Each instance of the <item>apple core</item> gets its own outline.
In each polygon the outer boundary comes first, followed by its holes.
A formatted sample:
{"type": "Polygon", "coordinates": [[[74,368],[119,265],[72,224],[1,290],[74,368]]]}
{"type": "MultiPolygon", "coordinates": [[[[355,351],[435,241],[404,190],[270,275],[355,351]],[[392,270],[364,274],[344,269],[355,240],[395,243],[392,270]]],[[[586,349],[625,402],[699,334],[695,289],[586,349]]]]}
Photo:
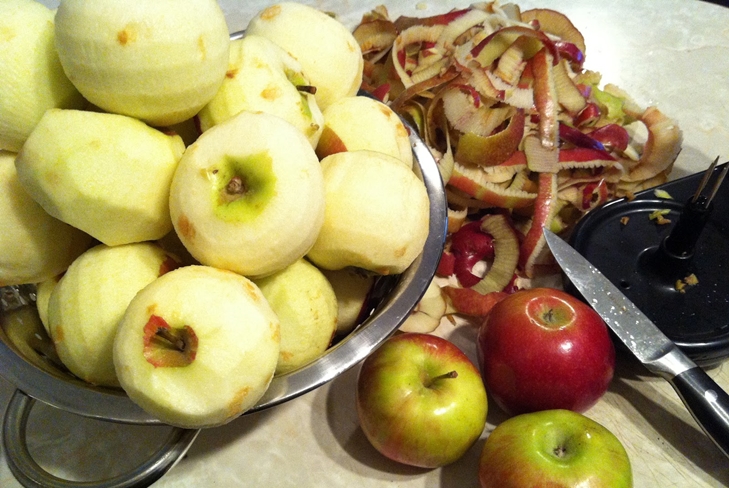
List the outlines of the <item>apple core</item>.
{"type": "Polygon", "coordinates": [[[217,217],[225,221],[247,222],[255,219],[262,211],[275,193],[276,177],[272,168],[272,159],[266,152],[239,159],[229,156],[219,165],[210,170],[209,174],[214,183],[212,186],[215,203],[215,213],[217,217]]]}

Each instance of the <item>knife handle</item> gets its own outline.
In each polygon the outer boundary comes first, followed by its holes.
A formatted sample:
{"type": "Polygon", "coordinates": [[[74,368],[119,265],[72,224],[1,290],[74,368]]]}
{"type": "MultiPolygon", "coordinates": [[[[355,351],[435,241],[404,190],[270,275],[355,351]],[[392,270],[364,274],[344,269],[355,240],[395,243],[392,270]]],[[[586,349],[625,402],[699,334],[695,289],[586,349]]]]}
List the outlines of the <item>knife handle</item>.
{"type": "Polygon", "coordinates": [[[729,457],[729,395],[701,368],[697,366],[684,371],[668,380],[680,397],[694,418],[704,431],[727,457],[729,457]]]}

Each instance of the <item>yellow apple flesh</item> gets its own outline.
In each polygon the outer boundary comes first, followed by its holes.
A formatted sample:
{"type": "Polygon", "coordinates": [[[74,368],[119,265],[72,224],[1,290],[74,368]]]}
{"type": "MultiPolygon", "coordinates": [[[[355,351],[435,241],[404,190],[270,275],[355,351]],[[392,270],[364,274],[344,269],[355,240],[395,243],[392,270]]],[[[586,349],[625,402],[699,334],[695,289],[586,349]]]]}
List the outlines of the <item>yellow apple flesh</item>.
{"type": "Polygon", "coordinates": [[[337,316],[338,308],[337,299],[331,285],[321,271],[303,258],[282,270],[255,282],[280,320],[281,332],[281,341],[279,357],[276,369],[277,375],[297,369],[322,355],[330,345],[337,327],[337,316]]]}
{"type": "Polygon", "coordinates": [[[403,332],[431,333],[438,327],[447,310],[447,303],[439,285],[435,281],[431,281],[423,296],[414,309],[401,325],[398,329],[403,332]]]}
{"type": "Polygon", "coordinates": [[[76,376],[89,383],[106,386],[118,386],[112,355],[115,332],[129,303],[138,292],[161,275],[176,267],[177,263],[160,247],[150,243],[138,243],[111,247],[99,244],[87,251],[73,262],[51,293],[48,309],[48,318],[50,333],[61,361],[76,376]]]}
{"type": "Polygon", "coordinates": [[[324,223],[314,245],[307,255],[314,264],[325,269],[340,269],[350,266],[358,267],[380,274],[398,274],[405,270],[421,252],[428,234],[429,216],[429,202],[424,183],[397,158],[381,153],[365,150],[332,154],[321,161],[324,177],[326,207],[324,223]]]}
{"type": "Polygon", "coordinates": [[[258,278],[283,269],[304,256],[316,239],[324,219],[324,192],[321,166],[309,142],[301,132],[285,120],[270,114],[244,111],[203,133],[197,141],[187,149],[176,170],[170,192],[170,211],[176,232],[192,256],[203,264],[233,271],[252,278],[258,278]]]}
{"type": "Polygon", "coordinates": [[[144,288],[131,302],[119,327],[114,344],[114,360],[119,381],[130,398],[148,412],[166,423],[186,428],[212,427],[229,422],[256,404],[272,380],[279,356],[280,330],[279,320],[259,290],[250,280],[235,273],[205,266],[187,266],[168,273],[144,288]],[[165,341],[157,331],[166,328],[170,334],[179,334],[183,339],[182,350],[165,341]]]}
{"type": "Polygon", "coordinates": [[[151,2],[64,0],[59,6],[55,20],[55,41],[60,61],[68,78],[89,101],[106,111],[135,117],[157,126],[171,125],[188,119],[198,112],[215,94],[224,79],[228,63],[229,33],[224,16],[216,0],[158,0],[151,2]]]}
{"type": "Polygon", "coordinates": [[[324,117],[324,126],[322,135],[317,146],[317,155],[322,159],[328,155],[343,151],[366,150],[378,151],[400,159],[408,168],[412,168],[413,162],[412,150],[408,132],[398,115],[389,107],[383,103],[365,96],[344,97],[329,105],[323,113],[324,117]]]}
{"type": "Polygon", "coordinates": [[[135,119],[120,115],[72,110],[51,109],[47,111],[29,137],[16,160],[16,166],[21,184],[28,192],[49,214],[89,234],[103,243],[111,246],[157,239],[172,230],[168,204],[169,189],[177,163],[184,149],[182,139],[176,135],[167,135],[135,119]]]}
{"type": "Polygon", "coordinates": [[[337,299],[338,305],[337,335],[343,336],[349,333],[358,325],[358,321],[362,318],[362,312],[375,280],[374,275],[359,271],[353,268],[346,268],[338,270],[321,270],[332,286],[337,299]]]}
{"type": "Polygon", "coordinates": [[[17,175],[15,164],[16,154],[0,150],[0,250],[0,286],[37,283],[51,278],[64,271],[91,243],[91,237],[75,228],[51,216],[37,203],[31,197],[22,186],[17,175]]]}
{"type": "Polygon", "coordinates": [[[51,294],[63,275],[58,275],[38,283],[36,287],[36,307],[40,321],[48,336],[50,337],[50,328],[48,316],[48,311],[51,294]]]}
{"type": "Polygon", "coordinates": [[[290,54],[268,39],[260,36],[248,35],[231,43],[229,64],[226,78],[216,95],[199,113],[200,127],[204,131],[242,111],[260,111],[276,115],[286,120],[299,129],[309,140],[312,147],[316,147],[325,120],[312,95],[296,87],[308,87],[310,83],[303,74],[301,66],[290,54]]]}
{"type": "Polygon", "coordinates": [[[315,95],[318,106],[323,110],[338,99],[356,94],[362,82],[363,64],[362,52],[354,36],[342,23],[316,8],[302,4],[290,2],[283,2],[268,7],[257,14],[248,24],[247,34],[258,35],[265,37],[282,47],[301,63],[303,71],[317,90],[315,95]]]}
{"type": "Polygon", "coordinates": [[[0,149],[17,152],[45,111],[50,108],[81,108],[86,102],[63,72],[54,44],[54,12],[35,0],[4,0],[0,5],[0,82],[3,91],[0,97],[0,149]]]}

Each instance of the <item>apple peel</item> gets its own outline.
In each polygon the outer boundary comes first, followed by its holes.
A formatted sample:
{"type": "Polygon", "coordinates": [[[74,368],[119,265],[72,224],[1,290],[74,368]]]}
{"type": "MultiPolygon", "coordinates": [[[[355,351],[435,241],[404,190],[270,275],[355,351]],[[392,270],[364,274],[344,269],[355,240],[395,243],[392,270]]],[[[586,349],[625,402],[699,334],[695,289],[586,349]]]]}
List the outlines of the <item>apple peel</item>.
{"type": "Polygon", "coordinates": [[[472,286],[473,290],[484,295],[489,293],[502,291],[510,282],[516,270],[519,259],[519,238],[516,232],[505,216],[501,214],[493,214],[483,218],[481,222],[481,230],[492,236],[494,249],[494,261],[486,274],[479,282],[472,286]]]}

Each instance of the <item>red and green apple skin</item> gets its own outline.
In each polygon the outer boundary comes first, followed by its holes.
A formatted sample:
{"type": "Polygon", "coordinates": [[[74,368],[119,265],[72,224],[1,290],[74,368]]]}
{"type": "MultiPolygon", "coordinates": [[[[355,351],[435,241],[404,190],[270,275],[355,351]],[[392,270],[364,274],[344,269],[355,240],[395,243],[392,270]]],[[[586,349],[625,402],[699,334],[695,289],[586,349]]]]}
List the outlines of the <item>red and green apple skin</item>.
{"type": "Polygon", "coordinates": [[[627,452],[618,438],[604,426],[577,412],[558,409],[518,415],[510,418],[498,425],[487,438],[479,460],[478,475],[481,488],[513,488],[536,487],[563,488],[631,488],[633,484],[631,464],[627,452]]]}
{"type": "Polygon", "coordinates": [[[386,457],[404,464],[426,468],[440,467],[456,461],[470,448],[483,432],[487,413],[487,396],[478,369],[459,348],[445,339],[424,333],[403,333],[390,338],[365,360],[359,373],[356,394],[357,411],[362,429],[373,446],[386,457]]]}
{"type": "Polygon", "coordinates": [[[573,296],[554,288],[537,288],[515,292],[496,304],[480,327],[477,339],[477,356],[486,388],[494,400],[503,410],[512,415],[550,409],[567,409],[582,413],[594,405],[606,392],[614,374],[615,350],[606,325],[594,310],[573,296]]]}

